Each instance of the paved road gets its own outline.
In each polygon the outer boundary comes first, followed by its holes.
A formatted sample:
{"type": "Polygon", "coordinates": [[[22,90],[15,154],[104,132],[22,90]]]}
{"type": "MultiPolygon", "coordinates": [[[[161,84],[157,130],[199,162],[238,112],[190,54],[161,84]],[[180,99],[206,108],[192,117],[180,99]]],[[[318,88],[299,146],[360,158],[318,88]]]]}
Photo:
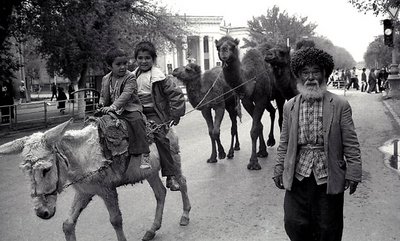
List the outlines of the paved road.
{"type": "MultiPolygon", "coordinates": [[[[246,167],[250,153],[250,139],[248,131],[251,125],[250,117],[245,113],[239,131],[242,149],[236,153],[233,160],[221,160],[215,164],[207,164],[206,161],[210,154],[209,140],[205,123],[200,113],[196,111],[183,118],[177,129],[180,139],[184,173],[187,177],[190,197],[192,202],[191,223],[186,227],[180,227],[178,223],[182,207],[179,193],[168,191],[162,227],[154,240],[180,241],[235,241],[256,240],[283,241],[287,240],[283,227],[283,200],[284,192],[275,188],[271,179],[276,152],[276,146],[269,149],[269,158],[259,159],[263,169],[259,171],[248,171],[246,167]]],[[[397,124],[381,102],[379,95],[372,95],[348,90],[346,96],[353,108],[353,114],[362,149],[363,167],[363,182],[353,196],[345,195],[345,218],[344,241],[388,241],[400,239],[400,184],[399,175],[385,166],[384,162],[385,156],[378,149],[384,142],[400,135],[397,124]]],[[[33,212],[28,183],[18,169],[18,165],[21,160],[18,156],[1,157],[0,168],[0,226],[1,240],[15,240],[44,241],[63,240],[62,223],[68,212],[73,194],[72,188],[61,194],[58,200],[56,216],[49,220],[40,220],[33,212]]],[[[128,240],[140,240],[152,222],[155,208],[154,196],[147,183],[118,188],[125,230],[128,240]]],[[[78,220],[77,231],[78,240],[84,241],[101,240],[116,240],[115,234],[108,220],[108,214],[100,198],[95,198],[78,220]]],[[[226,148],[229,143],[230,124],[226,115],[222,128],[222,138],[226,148]]],[[[264,123],[270,122],[265,114],[264,123]]],[[[1,143],[11,139],[2,139],[1,143]]]]}

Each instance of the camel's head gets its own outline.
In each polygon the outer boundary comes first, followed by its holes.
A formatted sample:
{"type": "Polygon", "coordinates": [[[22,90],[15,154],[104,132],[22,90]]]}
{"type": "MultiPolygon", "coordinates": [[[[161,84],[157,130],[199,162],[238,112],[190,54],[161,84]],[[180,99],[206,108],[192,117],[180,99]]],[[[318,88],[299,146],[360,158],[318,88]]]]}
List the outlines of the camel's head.
{"type": "Polygon", "coordinates": [[[189,65],[179,67],[173,70],[173,71],[172,75],[179,79],[180,80],[185,84],[197,79],[197,80],[200,79],[201,73],[201,69],[199,65],[192,63],[187,64],[189,65]]]}
{"type": "Polygon", "coordinates": [[[31,190],[31,196],[34,202],[34,209],[37,216],[44,219],[49,219],[55,214],[56,206],[57,194],[59,190],[61,181],[59,174],[61,165],[66,165],[58,162],[54,147],[61,138],[70,122],[70,120],[43,133],[41,132],[35,133],[30,136],[24,137],[2,145],[0,147],[0,156],[6,154],[22,154],[24,160],[19,167],[26,173],[30,180],[31,190]]]}
{"type": "Polygon", "coordinates": [[[261,48],[260,49],[264,57],[265,61],[273,66],[279,66],[290,65],[290,48],[286,46],[282,45],[278,45],[276,46],[271,48],[270,46],[260,46],[261,48]]]}
{"type": "Polygon", "coordinates": [[[224,36],[219,40],[215,40],[215,44],[218,52],[219,59],[223,62],[229,62],[233,60],[238,58],[239,53],[238,49],[239,41],[238,39],[234,39],[230,36],[226,35],[228,36],[224,36]]]}

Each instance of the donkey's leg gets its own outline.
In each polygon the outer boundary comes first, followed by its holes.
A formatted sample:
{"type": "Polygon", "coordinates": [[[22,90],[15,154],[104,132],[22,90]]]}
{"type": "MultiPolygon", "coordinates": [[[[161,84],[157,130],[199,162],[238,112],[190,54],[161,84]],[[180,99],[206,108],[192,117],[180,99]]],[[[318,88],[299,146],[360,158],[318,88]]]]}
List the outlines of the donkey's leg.
{"type": "Polygon", "coordinates": [[[181,163],[181,157],[179,153],[180,152],[179,147],[179,143],[176,143],[175,149],[171,147],[171,154],[174,160],[177,170],[176,179],[179,184],[182,198],[183,206],[183,213],[181,217],[180,224],[181,226],[185,226],[189,224],[189,213],[191,209],[191,206],[188,195],[186,179],[182,174],[181,163]]]}
{"type": "Polygon", "coordinates": [[[78,218],[81,213],[89,203],[94,195],[92,194],[88,194],[76,191],[72,204],[69,216],[63,223],[63,230],[67,241],[76,241],[75,227],[78,218]]]}
{"type": "Polygon", "coordinates": [[[160,229],[161,226],[164,207],[166,195],[166,189],[163,184],[159,176],[158,172],[156,172],[146,179],[147,180],[152,188],[156,198],[157,204],[154,222],[153,223],[151,228],[146,233],[142,239],[144,241],[152,240],[155,236],[156,231],[160,229]]]}
{"type": "Polygon", "coordinates": [[[206,121],[211,142],[212,150],[210,158],[207,161],[207,163],[213,163],[217,162],[217,159],[216,142],[214,138],[213,132],[214,126],[212,117],[211,110],[210,108],[204,108],[201,112],[203,116],[203,117],[206,121]]]}
{"type": "Polygon", "coordinates": [[[99,195],[103,200],[108,210],[109,214],[110,221],[116,233],[118,241],[126,241],[126,239],[125,235],[123,231],[122,222],[122,217],[118,202],[118,196],[116,188],[111,188],[113,189],[105,189],[103,194],[99,195]]]}
{"type": "Polygon", "coordinates": [[[216,141],[218,149],[218,157],[219,159],[223,159],[227,156],[226,155],[225,151],[221,143],[220,138],[220,127],[224,116],[225,110],[224,106],[220,106],[215,108],[215,118],[213,132],[214,138],[216,141]]]}

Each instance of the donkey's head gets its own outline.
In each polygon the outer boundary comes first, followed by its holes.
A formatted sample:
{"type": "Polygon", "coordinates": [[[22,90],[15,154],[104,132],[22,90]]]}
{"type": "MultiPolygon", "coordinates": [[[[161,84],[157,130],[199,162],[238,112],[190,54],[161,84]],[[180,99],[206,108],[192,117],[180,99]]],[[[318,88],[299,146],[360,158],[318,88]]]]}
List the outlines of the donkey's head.
{"type": "Polygon", "coordinates": [[[44,219],[48,219],[55,215],[57,195],[65,181],[60,179],[60,168],[65,168],[66,163],[59,158],[61,158],[57,152],[57,145],[67,128],[71,120],[70,120],[55,127],[43,133],[35,133],[30,136],[24,137],[2,145],[0,148],[0,156],[6,154],[22,154],[23,158],[23,161],[20,166],[23,171],[27,174],[30,180],[31,188],[31,193],[34,203],[34,209],[37,216],[44,219]]]}

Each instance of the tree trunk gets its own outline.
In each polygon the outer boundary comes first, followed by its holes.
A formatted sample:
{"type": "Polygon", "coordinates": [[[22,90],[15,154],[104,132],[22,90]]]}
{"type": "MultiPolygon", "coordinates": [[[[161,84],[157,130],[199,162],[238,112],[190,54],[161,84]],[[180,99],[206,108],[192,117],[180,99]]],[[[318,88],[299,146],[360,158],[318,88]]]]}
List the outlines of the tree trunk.
{"type": "MultiPolygon", "coordinates": [[[[85,93],[83,90],[82,92],[78,92],[78,96],[76,97],[78,108],[78,118],[80,119],[84,119],[85,117],[86,102],[85,99],[85,93]]],[[[78,81],[78,89],[81,89],[86,87],[86,83],[88,66],[87,64],[84,64],[81,71],[79,80],[78,81]]]]}

